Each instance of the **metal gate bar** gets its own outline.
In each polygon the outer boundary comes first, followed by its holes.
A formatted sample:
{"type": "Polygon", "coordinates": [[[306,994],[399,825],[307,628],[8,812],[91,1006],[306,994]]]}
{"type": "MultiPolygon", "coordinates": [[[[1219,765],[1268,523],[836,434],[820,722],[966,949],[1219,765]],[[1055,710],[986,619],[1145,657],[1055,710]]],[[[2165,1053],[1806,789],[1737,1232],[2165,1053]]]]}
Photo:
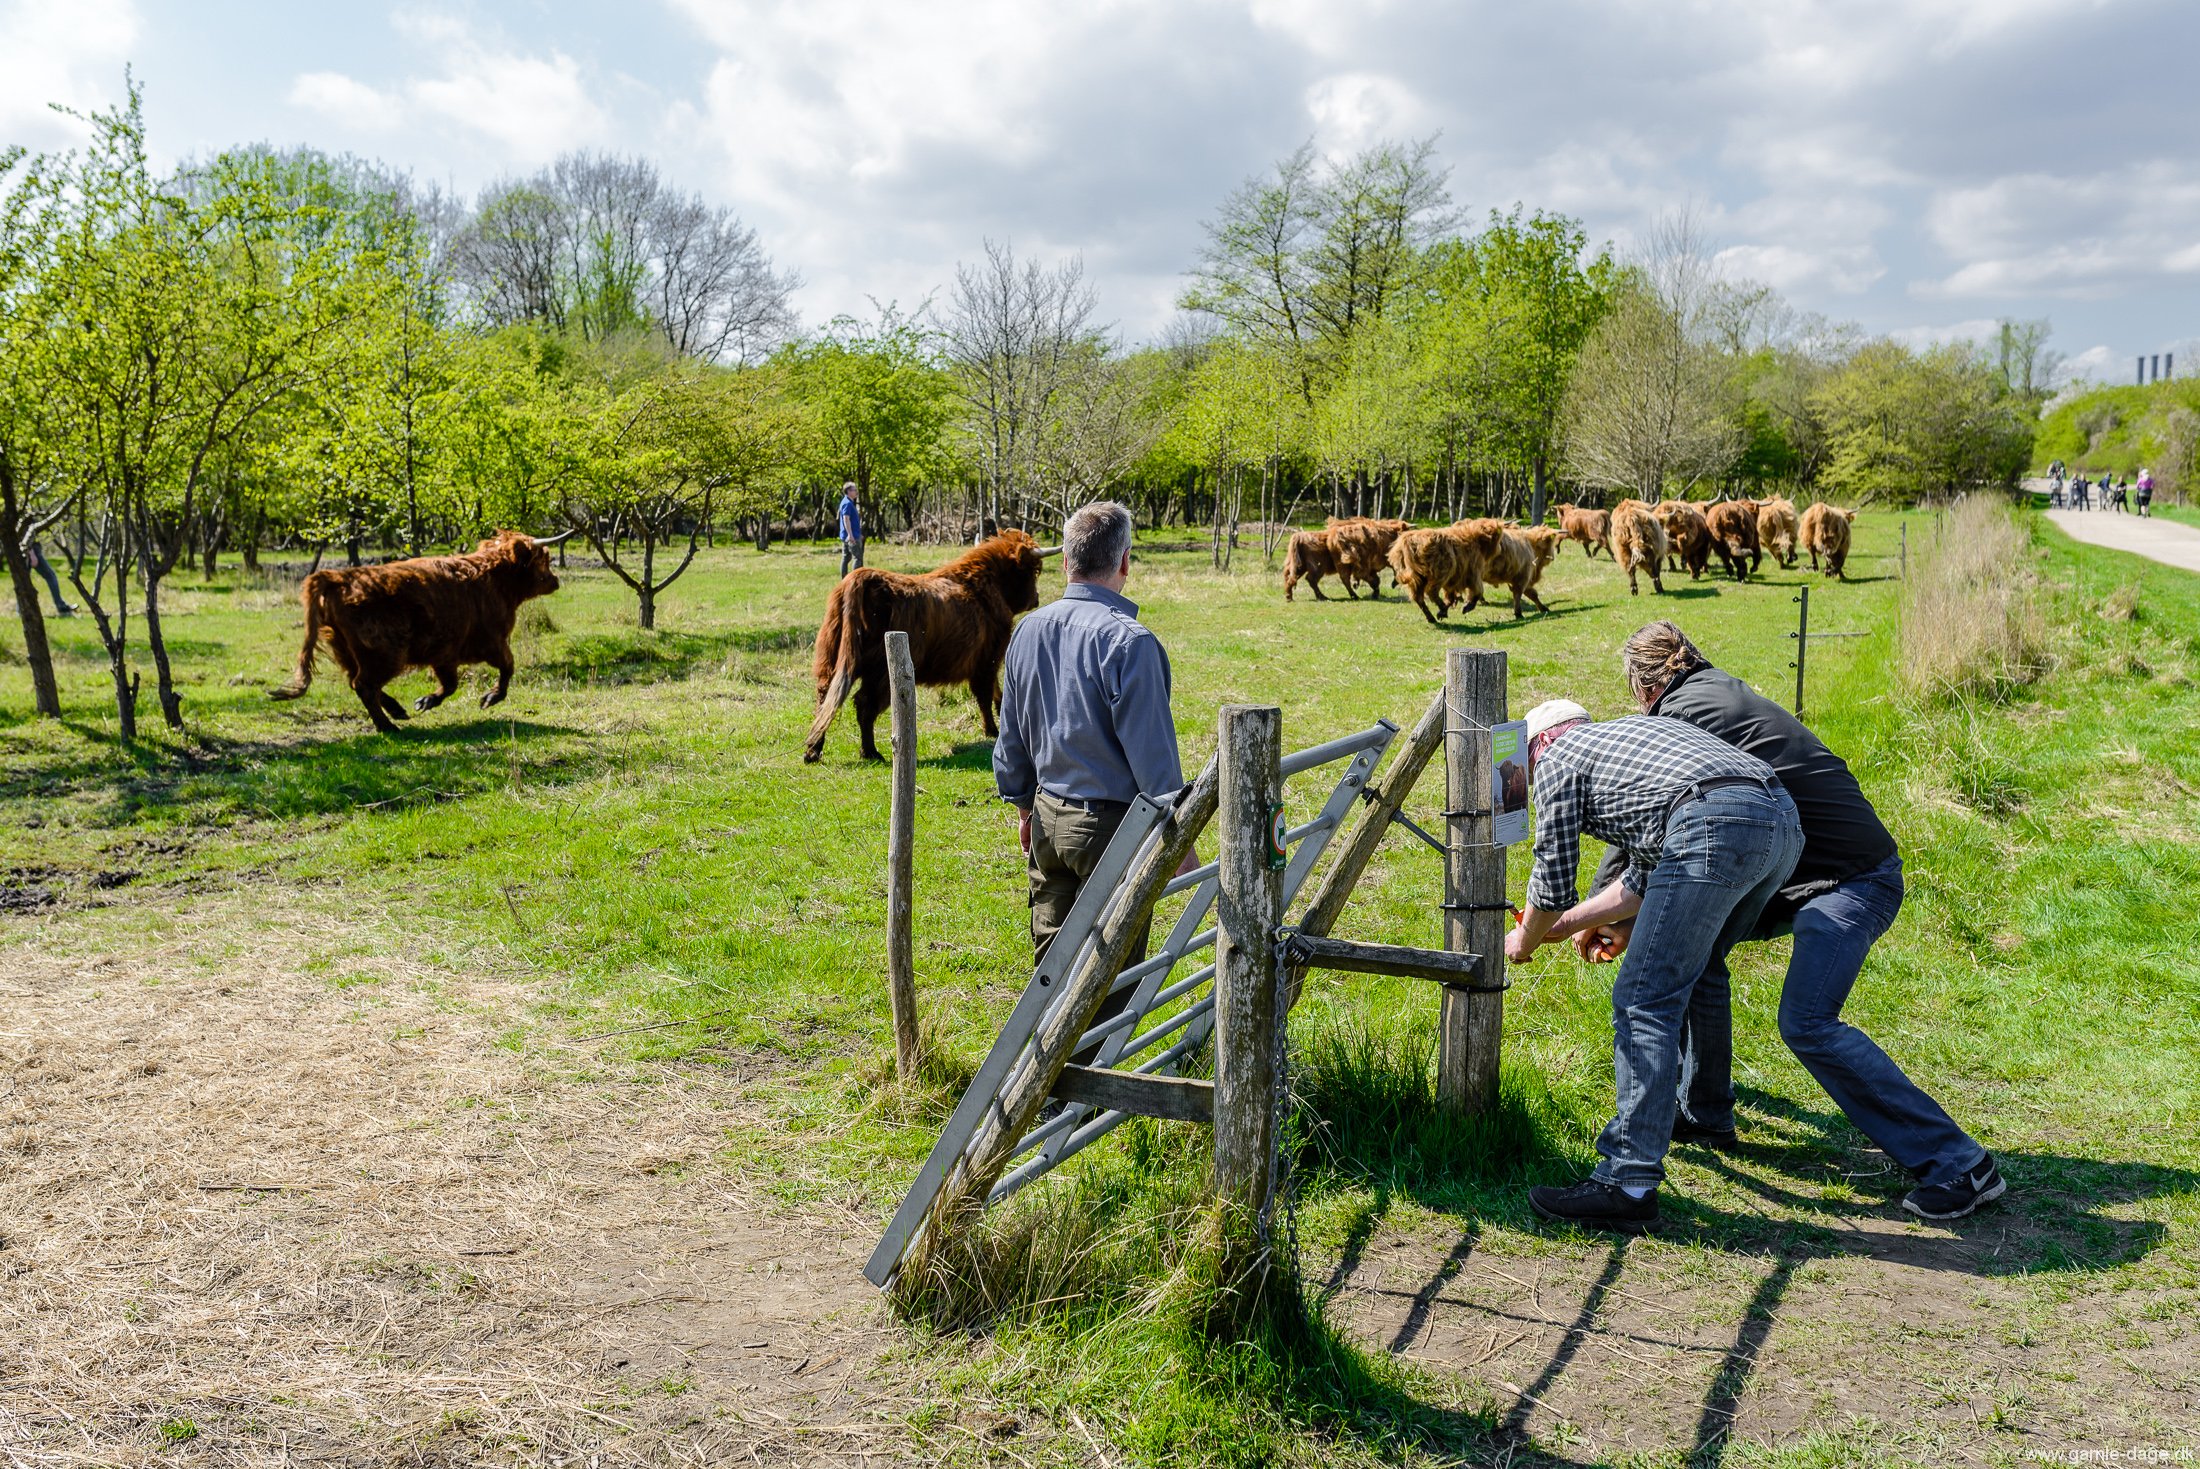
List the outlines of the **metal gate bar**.
{"type": "MultiPolygon", "coordinates": [[[[1187,955],[1214,942],[1215,929],[1188,934],[1213,903],[1218,863],[1209,863],[1166,884],[1163,894],[1201,886],[1174,925],[1162,952],[1136,966],[1140,989],[1121,1013],[1088,1029],[1080,1038],[1079,1048],[1100,1044],[1094,1066],[1106,1066],[1134,1056],[1180,1030],[1185,1035],[1170,1049],[1132,1069],[1140,1074],[1162,1073],[1202,1046],[1213,1027],[1213,996],[1207,995],[1142,1034],[1120,1039],[1151,1011],[1184,996],[1213,978],[1212,963],[1180,982],[1163,988],[1160,981],[1187,955]]],[[[1284,834],[1290,852],[1282,885],[1285,906],[1293,900],[1398,731],[1385,720],[1371,729],[1297,753],[1282,762],[1286,776],[1350,757],[1351,763],[1316,818],[1284,834]]],[[[988,1194],[995,1203],[1119,1126],[1130,1114],[1071,1103],[1032,1131],[1011,1157],[1039,1147],[1039,1154],[1004,1176],[988,1194]]]]}

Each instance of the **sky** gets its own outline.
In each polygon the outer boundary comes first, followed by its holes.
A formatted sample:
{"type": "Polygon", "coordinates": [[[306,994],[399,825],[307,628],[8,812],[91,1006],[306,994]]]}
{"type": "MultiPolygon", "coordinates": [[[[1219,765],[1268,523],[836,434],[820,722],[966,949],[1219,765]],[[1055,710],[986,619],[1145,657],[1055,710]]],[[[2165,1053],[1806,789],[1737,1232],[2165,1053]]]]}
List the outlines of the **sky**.
{"type": "Polygon", "coordinates": [[[2131,382],[2136,355],[2176,350],[2180,376],[2200,372],[2200,94],[2200,5],[2191,0],[1411,0],[664,0],[288,5],[229,0],[0,0],[0,143],[67,147],[75,125],[44,104],[97,107],[118,98],[127,66],[143,86],[152,147],[165,162],[256,141],[368,155],[468,195],[577,147],[648,156],[673,183],[738,210],[779,266],[803,277],[794,303],[808,325],[938,295],[990,237],[1040,259],[1080,256],[1108,321],[1130,342],[1161,333],[1220,200],[1304,142],[1340,157],[1379,141],[1436,136],[1454,202],[1469,222],[1518,203],[1571,214],[1623,254],[1661,212],[1690,208],[1730,277],[1771,283],[1795,306],[1917,343],[1990,334],[1997,318],[2050,318],[2056,347],[2082,376],[2131,382]]]}

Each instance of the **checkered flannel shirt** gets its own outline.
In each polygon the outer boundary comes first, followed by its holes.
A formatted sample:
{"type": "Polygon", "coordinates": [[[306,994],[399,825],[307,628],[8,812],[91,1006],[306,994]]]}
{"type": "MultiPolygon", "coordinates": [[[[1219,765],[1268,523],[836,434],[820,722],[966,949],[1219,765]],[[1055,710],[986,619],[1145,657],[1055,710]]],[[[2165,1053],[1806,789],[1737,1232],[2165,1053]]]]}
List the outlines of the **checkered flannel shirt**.
{"type": "Polygon", "coordinates": [[[1533,775],[1535,806],[1534,864],[1527,891],[1530,905],[1550,913],[1564,910],[1577,901],[1581,835],[1584,831],[1625,851],[1628,864],[1620,880],[1640,895],[1661,856],[1666,824],[1673,807],[1700,781],[1738,775],[1777,782],[1769,765],[1693,725],[1667,716],[1631,716],[1580,726],[1558,738],[1537,761],[1533,775]]]}

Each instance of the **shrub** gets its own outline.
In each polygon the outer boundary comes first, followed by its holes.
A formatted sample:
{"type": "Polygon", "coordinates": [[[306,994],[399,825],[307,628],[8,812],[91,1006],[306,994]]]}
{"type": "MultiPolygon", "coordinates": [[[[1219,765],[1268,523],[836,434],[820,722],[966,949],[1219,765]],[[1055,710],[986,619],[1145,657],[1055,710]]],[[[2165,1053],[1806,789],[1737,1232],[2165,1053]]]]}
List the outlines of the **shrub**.
{"type": "Polygon", "coordinates": [[[2037,679],[2048,667],[2046,623],[2037,599],[2028,534],[1999,499],[1976,494],[1957,503],[1948,513],[1935,551],[1920,560],[1903,595],[1902,678],[1911,694],[1944,701],[1979,696],[1998,698],[2037,679]]]}

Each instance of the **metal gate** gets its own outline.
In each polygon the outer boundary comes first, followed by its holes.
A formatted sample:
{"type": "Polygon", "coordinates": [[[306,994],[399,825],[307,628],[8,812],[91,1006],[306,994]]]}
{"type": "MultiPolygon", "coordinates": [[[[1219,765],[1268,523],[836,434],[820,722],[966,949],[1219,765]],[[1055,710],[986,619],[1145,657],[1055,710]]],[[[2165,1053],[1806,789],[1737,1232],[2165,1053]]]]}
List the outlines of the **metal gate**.
{"type": "MultiPolygon", "coordinates": [[[[1164,808],[1142,797],[1130,809],[1070,911],[866,1266],[866,1277],[882,1288],[889,1282],[945,1180],[961,1159],[989,1109],[1000,1109],[999,1091],[1060,992],[1061,978],[1076,972],[1108,911],[1122,899],[1121,880],[1166,814],[1164,808]]],[[[1123,1011],[1088,1028],[1074,1049],[1098,1046],[1092,1066],[1146,1075],[1173,1075],[1206,1041],[1213,1028],[1212,961],[1174,979],[1178,966],[1214,945],[1217,929],[1207,921],[1217,892],[1217,863],[1209,863],[1169,882],[1162,895],[1191,894],[1157,951],[1117,975],[1112,992],[1132,991],[1123,1011]]],[[[1285,833],[1286,865],[1282,882],[1283,905],[1289,907],[1399,731],[1385,719],[1364,731],[1287,756],[1280,763],[1284,780],[1343,761],[1349,762],[1313,819],[1285,833]]],[[[1102,1138],[1131,1114],[1081,1103],[1066,1103],[1023,1135],[1013,1153],[1018,1162],[992,1187],[988,1202],[997,1202],[1102,1138]]]]}

